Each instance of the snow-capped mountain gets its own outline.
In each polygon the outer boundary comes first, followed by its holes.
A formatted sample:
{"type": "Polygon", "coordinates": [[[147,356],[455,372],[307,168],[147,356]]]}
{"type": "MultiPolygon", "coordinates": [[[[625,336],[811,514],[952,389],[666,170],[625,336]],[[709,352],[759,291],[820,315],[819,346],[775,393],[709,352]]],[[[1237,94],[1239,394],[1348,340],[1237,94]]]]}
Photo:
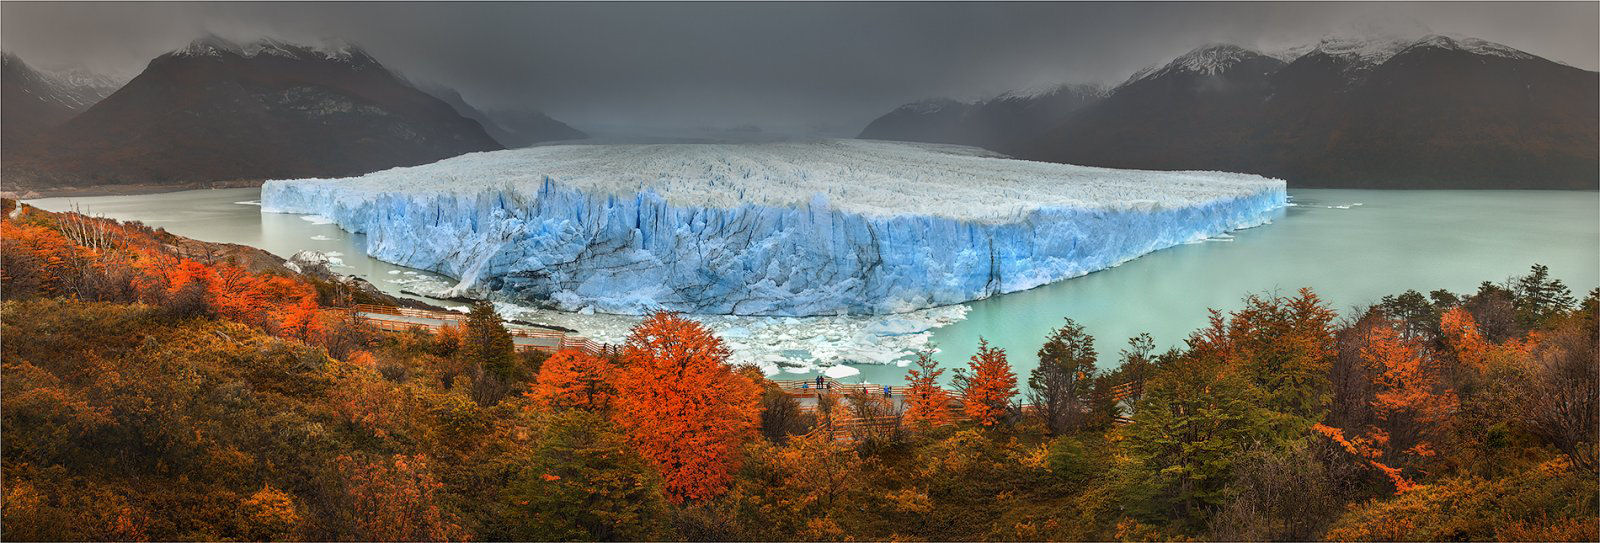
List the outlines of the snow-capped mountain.
{"type": "Polygon", "coordinates": [[[1002,152],[1011,152],[1042,134],[1072,112],[1103,97],[1107,91],[1101,86],[1068,84],[1027,91],[1012,91],[989,99],[967,102],[948,99],[929,99],[906,104],[870,123],[857,137],[865,139],[950,143],[983,147],[1002,152]]]}
{"type": "Polygon", "coordinates": [[[502,148],[473,120],[461,116],[450,105],[411,86],[357,46],[307,46],[267,38],[242,44],[208,35],[157,58],[118,92],[22,148],[4,166],[8,182],[34,186],[198,182],[357,174],[397,166],[425,163],[464,153],[502,148]]]}
{"type": "Polygon", "coordinates": [[[269,37],[265,37],[241,44],[213,35],[208,35],[195,40],[183,47],[169,53],[173,57],[226,59],[230,57],[249,58],[268,56],[292,60],[327,61],[343,63],[356,67],[382,67],[379,63],[358,46],[348,42],[333,40],[327,43],[306,45],[291,43],[269,37]]]}
{"type": "Polygon", "coordinates": [[[944,102],[911,103],[875,120],[861,138],[977,144],[1025,158],[1110,167],[1164,169],[1212,169],[1272,175],[1302,186],[1513,188],[1595,188],[1600,177],[1599,80],[1595,72],[1574,68],[1498,43],[1470,37],[1444,35],[1413,25],[1361,28],[1279,51],[1261,51],[1230,44],[1209,44],[1136,72],[1104,96],[1061,114],[1035,114],[1031,120],[1048,124],[1034,134],[1009,128],[1028,124],[1015,118],[976,142],[965,127],[976,105],[944,102]]]}
{"type": "Polygon", "coordinates": [[[1163,65],[1150,66],[1137,72],[1121,85],[1119,89],[1145,81],[1177,77],[1210,77],[1241,74],[1247,71],[1267,74],[1285,65],[1284,61],[1257,51],[1230,44],[1214,43],[1197,48],[1163,65]]]}
{"type": "Polygon", "coordinates": [[[491,137],[506,148],[526,147],[538,142],[583,139],[588,135],[539,111],[517,110],[500,110],[488,113],[470,104],[454,89],[440,85],[429,85],[424,87],[425,91],[449,104],[461,115],[478,122],[491,137]]]}
{"type": "Polygon", "coordinates": [[[62,123],[108,96],[122,86],[124,81],[78,68],[51,71],[32,67],[12,53],[0,53],[0,112],[0,147],[10,147],[30,141],[46,130],[62,123]]]}

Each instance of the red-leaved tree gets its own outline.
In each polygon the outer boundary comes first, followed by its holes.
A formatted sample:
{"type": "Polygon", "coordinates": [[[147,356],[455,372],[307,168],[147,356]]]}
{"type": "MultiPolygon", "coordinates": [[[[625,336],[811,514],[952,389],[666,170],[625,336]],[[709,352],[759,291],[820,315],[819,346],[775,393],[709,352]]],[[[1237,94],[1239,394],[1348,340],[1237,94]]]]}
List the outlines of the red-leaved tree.
{"type": "Polygon", "coordinates": [[[728,362],[729,352],[722,341],[698,323],[664,311],[651,316],[634,328],[623,349],[623,367],[617,372],[614,417],[619,427],[626,429],[631,443],[662,474],[668,499],[676,503],[708,499],[725,491],[738,464],[742,444],[755,433],[759,417],[759,386],[735,372],[728,362]]]}
{"type": "Polygon", "coordinates": [[[964,406],[966,415],[972,420],[983,426],[992,426],[999,423],[1005,415],[1012,397],[1017,394],[1017,379],[1007,360],[1004,348],[990,348],[985,340],[980,338],[979,349],[969,360],[970,375],[966,375],[964,406]]]}

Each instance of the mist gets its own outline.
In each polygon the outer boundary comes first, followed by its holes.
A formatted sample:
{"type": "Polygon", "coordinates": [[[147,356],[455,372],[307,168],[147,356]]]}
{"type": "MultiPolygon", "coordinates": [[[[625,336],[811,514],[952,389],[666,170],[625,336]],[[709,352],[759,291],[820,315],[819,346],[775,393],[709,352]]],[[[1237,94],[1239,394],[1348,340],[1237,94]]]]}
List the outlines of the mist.
{"type": "Polygon", "coordinates": [[[301,42],[338,38],[356,43],[412,81],[450,86],[480,108],[534,108],[591,133],[693,133],[752,126],[765,132],[850,136],[876,116],[906,102],[928,97],[979,98],[1010,90],[1066,83],[1117,84],[1138,68],[1166,61],[1206,42],[1226,42],[1271,51],[1310,43],[1332,32],[1391,27],[1479,37],[1592,71],[1600,64],[1600,4],[1590,3],[638,3],[0,3],[0,47],[40,66],[75,65],[131,78],[151,59],[208,32],[240,41],[268,35],[301,42]]]}

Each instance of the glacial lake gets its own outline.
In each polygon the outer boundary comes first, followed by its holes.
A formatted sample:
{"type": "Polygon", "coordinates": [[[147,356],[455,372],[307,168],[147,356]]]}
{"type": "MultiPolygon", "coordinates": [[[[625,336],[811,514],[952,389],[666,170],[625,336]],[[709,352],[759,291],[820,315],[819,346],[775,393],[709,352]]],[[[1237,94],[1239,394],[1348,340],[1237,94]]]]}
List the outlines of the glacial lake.
{"type": "MultiPolygon", "coordinates": [[[[1600,192],[1534,191],[1403,191],[1290,189],[1293,204],[1272,224],[1152,253],[1110,269],[1026,291],[965,304],[965,318],[929,329],[929,324],[896,327],[896,319],[811,322],[803,319],[710,318],[714,328],[725,330],[735,348],[746,345],[802,359],[819,352],[812,364],[786,368],[776,379],[814,376],[812,365],[840,364],[861,371],[840,381],[900,384],[906,369],[897,364],[854,363],[858,360],[883,360],[900,333],[938,346],[943,367],[961,367],[982,338],[1006,351],[1021,380],[1036,363],[1035,352],[1049,332],[1070,316],[1095,336],[1102,369],[1114,366],[1126,339],[1143,331],[1153,335],[1160,349],[1181,344],[1190,332],[1206,324],[1207,309],[1234,310],[1248,293],[1290,293],[1309,285],[1344,316],[1405,289],[1471,292],[1482,280],[1497,281],[1526,272],[1533,263],[1545,264],[1579,296],[1600,284],[1600,192]],[[856,357],[848,349],[869,334],[878,352],[856,357]],[[780,336],[783,341],[763,342],[764,335],[780,336]]],[[[294,215],[260,214],[258,189],[246,188],[136,195],[37,199],[26,202],[54,212],[74,209],[123,220],[138,220],[190,238],[255,246],[285,257],[307,248],[330,252],[342,261],[336,271],[362,276],[392,294],[413,285],[448,283],[448,278],[389,264],[364,256],[364,237],[294,215]]],[[[601,339],[620,339],[631,319],[604,315],[546,314],[542,317],[601,339]]],[[[934,310],[945,323],[962,308],[934,310]]]]}

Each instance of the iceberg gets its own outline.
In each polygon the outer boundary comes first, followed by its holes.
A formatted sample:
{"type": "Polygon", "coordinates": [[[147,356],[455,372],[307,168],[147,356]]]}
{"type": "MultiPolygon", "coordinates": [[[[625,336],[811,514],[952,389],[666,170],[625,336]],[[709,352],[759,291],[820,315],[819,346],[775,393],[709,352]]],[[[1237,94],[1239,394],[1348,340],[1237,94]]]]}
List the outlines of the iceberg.
{"type": "Polygon", "coordinates": [[[1026,289],[1107,268],[1155,250],[1268,223],[1288,203],[1284,181],[1247,174],[1121,170],[1015,160],[971,147],[851,140],[746,144],[560,145],[468,154],[426,165],[392,169],[350,178],[275,180],[262,185],[262,212],[305,214],[366,236],[366,252],[381,260],[440,273],[459,281],[447,294],[481,296],[558,310],[634,314],[665,310],[702,314],[801,316],[898,313],[964,302],[1026,289]]]}

